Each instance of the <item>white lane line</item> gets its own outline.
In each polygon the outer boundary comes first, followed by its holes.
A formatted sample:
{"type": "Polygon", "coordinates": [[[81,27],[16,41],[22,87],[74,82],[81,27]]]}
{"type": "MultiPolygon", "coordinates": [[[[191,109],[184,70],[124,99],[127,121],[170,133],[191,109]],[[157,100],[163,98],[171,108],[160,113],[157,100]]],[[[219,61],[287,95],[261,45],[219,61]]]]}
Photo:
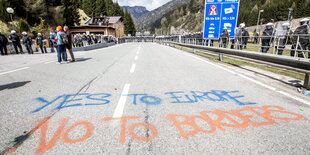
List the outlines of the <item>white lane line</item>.
{"type": "Polygon", "coordinates": [[[256,80],[241,74],[239,74],[235,72],[223,67],[216,64],[210,62],[201,58],[191,55],[187,53],[185,53],[185,54],[190,56],[194,58],[207,63],[214,66],[231,73],[243,78],[250,81],[255,83],[261,86],[276,92],[280,94],[295,100],[305,104],[308,105],[310,105],[309,101],[304,100],[296,97],[290,94],[286,93],[282,91],[277,91],[277,89],[268,85],[265,84],[256,80]]]}
{"type": "Polygon", "coordinates": [[[136,56],[135,59],[136,62],[138,60],[138,56],[136,56]]]}
{"type": "Polygon", "coordinates": [[[138,48],[137,53],[138,55],[140,53],[141,47],[142,44],[140,44],[138,48]]]}
{"type": "Polygon", "coordinates": [[[45,64],[49,64],[57,61],[49,61],[44,63],[45,64]]]}
{"type": "Polygon", "coordinates": [[[113,115],[113,118],[118,118],[122,117],[125,105],[127,98],[128,92],[129,94],[130,84],[125,84],[124,88],[123,89],[122,93],[116,108],[113,115]]]}
{"type": "Polygon", "coordinates": [[[131,68],[130,73],[134,73],[135,72],[136,64],[133,64],[131,68]]]}
{"type": "Polygon", "coordinates": [[[25,67],[21,68],[9,71],[0,73],[0,75],[3,75],[11,73],[18,71],[25,70],[25,69],[29,69],[29,67],[25,67]]]}

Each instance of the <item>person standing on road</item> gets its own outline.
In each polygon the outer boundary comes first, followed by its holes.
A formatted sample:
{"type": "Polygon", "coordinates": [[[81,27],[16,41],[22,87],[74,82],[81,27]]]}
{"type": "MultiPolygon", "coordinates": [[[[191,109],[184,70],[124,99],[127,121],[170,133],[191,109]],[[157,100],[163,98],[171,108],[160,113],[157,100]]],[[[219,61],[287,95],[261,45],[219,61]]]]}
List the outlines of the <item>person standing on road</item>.
{"type": "Polygon", "coordinates": [[[269,51],[271,42],[273,41],[273,37],[274,33],[273,25],[272,23],[268,23],[266,26],[266,28],[263,32],[262,39],[262,45],[261,49],[262,53],[267,53],[269,51]]]}
{"type": "Polygon", "coordinates": [[[307,46],[309,46],[309,36],[304,36],[310,33],[309,32],[308,28],[310,20],[306,18],[305,18],[300,21],[300,26],[294,31],[292,39],[293,43],[294,43],[292,47],[291,56],[293,57],[295,56],[296,48],[297,46],[298,52],[298,57],[304,58],[303,50],[307,50],[307,46]],[[298,36],[299,35],[301,36],[298,36]]]}
{"type": "Polygon", "coordinates": [[[8,40],[5,35],[3,35],[0,31],[0,47],[1,55],[8,55],[7,48],[8,40]]]}
{"type": "Polygon", "coordinates": [[[19,53],[18,47],[20,50],[21,54],[24,54],[20,41],[20,37],[17,35],[15,30],[12,30],[11,33],[10,37],[9,35],[9,40],[11,40],[13,44],[14,48],[16,52],[16,54],[20,54],[19,53]]]}
{"type": "Polygon", "coordinates": [[[33,54],[32,45],[32,41],[30,37],[28,36],[27,32],[23,31],[25,32],[22,32],[23,38],[23,43],[26,48],[26,49],[28,52],[28,54],[33,54]]]}
{"type": "Polygon", "coordinates": [[[223,32],[220,34],[221,43],[221,47],[226,48],[227,48],[227,43],[229,42],[229,38],[230,36],[227,28],[224,28],[223,32]]]}
{"type": "Polygon", "coordinates": [[[72,62],[75,62],[75,59],[72,48],[72,35],[71,31],[70,31],[68,26],[64,26],[64,31],[67,36],[68,40],[67,44],[66,42],[65,45],[69,52],[71,59],[72,62]]]}
{"type": "Polygon", "coordinates": [[[62,64],[61,63],[63,60],[66,65],[67,62],[67,56],[65,44],[68,42],[68,38],[64,32],[63,33],[63,28],[60,26],[58,26],[57,29],[57,39],[56,37],[57,43],[57,50],[58,64],[62,64]]]}
{"type": "Polygon", "coordinates": [[[291,30],[290,29],[290,23],[283,23],[282,26],[282,31],[281,29],[278,33],[279,37],[278,50],[278,55],[282,55],[285,48],[286,43],[287,45],[288,39],[288,35],[292,34],[291,30]]]}
{"type": "Polygon", "coordinates": [[[56,48],[57,51],[57,41],[56,40],[57,34],[53,28],[50,33],[50,34],[49,38],[48,38],[51,49],[51,53],[54,53],[55,52],[54,48],[56,48]]]}
{"type": "Polygon", "coordinates": [[[83,47],[88,46],[88,43],[86,34],[84,33],[82,37],[83,47]]]}
{"type": "Polygon", "coordinates": [[[41,33],[38,33],[38,35],[36,39],[36,42],[38,46],[39,46],[41,51],[43,54],[46,53],[47,53],[46,47],[44,47],[44,39],[41,33]]]}

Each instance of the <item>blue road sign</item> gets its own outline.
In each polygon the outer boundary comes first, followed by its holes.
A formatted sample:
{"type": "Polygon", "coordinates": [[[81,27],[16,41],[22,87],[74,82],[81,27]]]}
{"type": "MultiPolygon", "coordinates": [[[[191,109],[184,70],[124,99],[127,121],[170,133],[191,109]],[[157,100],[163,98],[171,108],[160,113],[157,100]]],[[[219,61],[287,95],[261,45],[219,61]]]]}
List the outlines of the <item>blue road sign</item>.
{"type": "Polygon", "coordinates": [[[240,0],[206,0],[205,8],[204,29],[204,38],[207,39],[217,39],[221,36],[220,35],[224,28],[227,28],[230,33],[231,38],[233,39],[235,35],[235,29],[237,25],[239,6],[240,0]]]}

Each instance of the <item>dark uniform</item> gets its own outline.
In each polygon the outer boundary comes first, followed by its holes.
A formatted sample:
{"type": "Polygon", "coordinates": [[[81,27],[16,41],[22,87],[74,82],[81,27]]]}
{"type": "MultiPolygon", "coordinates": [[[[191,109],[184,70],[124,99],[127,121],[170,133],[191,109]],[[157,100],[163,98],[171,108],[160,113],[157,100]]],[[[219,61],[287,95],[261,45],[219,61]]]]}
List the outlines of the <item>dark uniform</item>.
{"type": "Polygon", "coordinates": [[[230,36],[228,31],[226,30],[225,30],[220,34],[221,44],[222,42],[221,47],[226,48],[227,48],[227,44],[230,36]]]}
{"type": "MultiPolygon", "coordinates": [[[[307,46],[309,45],[309,36],[300,36],[299,39],[299,43],[301,44],[298,44],[298,36],[293,36],[292,39],[293,43],[294,43],[292,47],[291,56],[294,57],[295,55],[295,50],[297,46],[298,57],[299,57],[303,58],[304,56],[302,50],[307,50],[307,46]]],[[[303,25],[299,27],[294,31],[293,35],[304,35],[308,34],[308,27],[307,25],[303,25]]]]}
{"type": "Polygon", "coordinates": [[[263,32],[262,39],[262,45],[261,49],[262,53],[267,53],[270,48],[270,45],[273,40],[274,29],[271,26],[270,28],[266,28],[263,32]]]}
{"type": "Polygon", "coordinates": [[[36,41],[37,45],[39,46],[41,51],[43,54],[46,53],[47,53],[46,47],[44,45],[44,40],[43,36],[39,35],[41,36],[37,36],[36,41]]]}
{"type": "Polygon", "coordinates": [[[20,43],[20,39],[18,35],[15,33],[14,33],[9,36],[9,40],[11,40],[13,44],[14,48],[16,52],[16,54],[20,54],[19,53],[18,47],[19,48],[21,53],[23,54],[24,53],[22,47],[20,43]]]}
{"type": "Polygon", "coordinates": [[[23,39],[23,43],[25,46],[28,52],[28,54],[33,54],[32,46],[32,42],[31,38],[27,35],[24,35],[23,39]]]}
{"type": "Polygon", "coordinates": [[[8,55],[7,49],[8,39],[5,37],[6,36],[1,33],[0,34],[0,47],[1,55],[8,55]]]}

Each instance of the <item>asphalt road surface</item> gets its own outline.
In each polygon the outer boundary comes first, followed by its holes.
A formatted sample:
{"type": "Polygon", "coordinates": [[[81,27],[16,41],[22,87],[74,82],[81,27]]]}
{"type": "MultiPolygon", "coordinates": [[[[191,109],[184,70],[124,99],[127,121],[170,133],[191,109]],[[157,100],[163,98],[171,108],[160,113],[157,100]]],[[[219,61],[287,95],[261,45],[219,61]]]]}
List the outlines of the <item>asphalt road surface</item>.
{"type": "Polygon", "coordinates": [[[134,43],[117,45],[112,47],[96,50],[76,53],[77,62],[67,64],[57,65],[55,54],[13,56],[1,57],[0,88],[0,150],[1,154],[128,154],[198,154],[271,154],[275,155],[294,154],[298,155],[309,154],[310,150],[310,101],[309,97],[297,93],[295,88],[281,82],[270,73],[260,73],[246,69],[216,62],[169,47],[153,43],[134,43]]]}

